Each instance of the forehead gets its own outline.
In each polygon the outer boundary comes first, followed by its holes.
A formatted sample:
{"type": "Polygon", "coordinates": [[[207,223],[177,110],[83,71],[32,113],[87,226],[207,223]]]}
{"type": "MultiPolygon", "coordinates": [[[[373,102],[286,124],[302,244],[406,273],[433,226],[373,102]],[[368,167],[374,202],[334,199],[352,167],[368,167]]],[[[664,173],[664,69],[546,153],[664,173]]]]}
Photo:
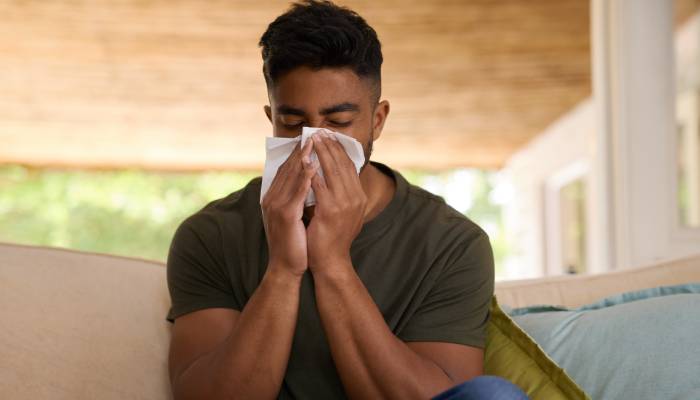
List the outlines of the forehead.
{"type": "Polygon", "coordinates": [[[337,104],[346,103],[358,104],[363,109],[369,102],[371,91],[370,86],[366,80],[361,78],[350,68],[332,68],[312,69],[308,67],[299,67],[279,77],[270,91],[270,101],[276,105],[284,105],[307,109],[321,108],[337,104]]]}

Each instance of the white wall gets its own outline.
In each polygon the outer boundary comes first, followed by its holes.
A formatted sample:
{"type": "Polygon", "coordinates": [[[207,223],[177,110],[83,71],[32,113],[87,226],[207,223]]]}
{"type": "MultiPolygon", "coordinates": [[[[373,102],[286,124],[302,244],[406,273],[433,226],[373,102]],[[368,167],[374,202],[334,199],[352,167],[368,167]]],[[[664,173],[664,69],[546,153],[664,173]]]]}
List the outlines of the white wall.
{"type": "MultiPolygon", "coordinates": [[[[589,169],[592,164],[592,158],[595,151],[595,119],[592,103],[590,99],[583,102],[549,126],[546,130],[513,156],[509,160],[501,173],[506,183],[511,186],[513,197],[503,205],[505,228],[512,253],[504,266],[505,274],[509,279],[533,277],[556,274],[558,266],[552,264],[552,257],[548,257],[546,245],[548,233],[546,228],[547,220],[544,212],[548,187],[554,184],[558,175],[573,170],[589,169]]],[[[595,257],[593,250],[588,258],[595,257]]]]}
{"type": "MultiPolygon", "coordinates": [[[[509,159],[503,171],[504,181],[512,187],[513,198],[504,205],[506,229],[513,253],[504,267],[508,279],[562,274],[557,262],[559,239],[550,194],[574,175],[585,174],[587,182],[587,254],[589,272],[602,272],[613,269],[633,268],[656,262],[700,253],[700,229],[679,227],[676,195],[677,151],[674,108],[675,98],[674,44],[671,3],[654,0],[592,0],[592,20],[593,96],[550,125],[544,132],[509,159]]],[[[676,44],[685,50],[681,65],[696,62],[699,55],[690,53],[683,41],[700,31],[697,26],[685,27],[675,38],[676,44]]],[[[700,16],[696,16],[690,23],[699,24],[700,16]]]]}
{"type": "Polygon", "coordinates": [[[609,106],[599,110],[601,132],[609,139],[611,164],[607,167],[611,177],[609,197],[612,203],[611,227],[615,246],[611,254],[615,268],[632,268],[651,263],[700,253],[700,229],[685,229],[678,225],[677,172],[678,156],[675,105],[676,101],[673,11],[673,2],[653,0],[593,0],[593,9],[602,21],[601,40],[593,42],[594,47],[604,48],[593,61],[602,73],[593,76],[599,83],[596,98],[609,106]]]}

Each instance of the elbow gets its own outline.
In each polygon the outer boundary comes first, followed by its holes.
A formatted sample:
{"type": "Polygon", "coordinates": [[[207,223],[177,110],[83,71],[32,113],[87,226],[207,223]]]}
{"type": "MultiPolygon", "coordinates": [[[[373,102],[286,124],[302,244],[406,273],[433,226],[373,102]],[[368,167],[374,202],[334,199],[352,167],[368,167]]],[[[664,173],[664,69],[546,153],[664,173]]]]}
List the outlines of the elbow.
{"type": "Polygon", "coordinates": [[[233,400],[243,400],[252,398],[266,400],[266,399],[273,400],[277,398],[278,393],[273,393],[268,387],[262,388],[248,387],[251,386],[231,379],[226,382],[214,380],[204,383],[202,382],[198,385],[194,385],[189,382],[175,382],[172,386],[173,400],[198,400],[202,399],[233,400]]]}

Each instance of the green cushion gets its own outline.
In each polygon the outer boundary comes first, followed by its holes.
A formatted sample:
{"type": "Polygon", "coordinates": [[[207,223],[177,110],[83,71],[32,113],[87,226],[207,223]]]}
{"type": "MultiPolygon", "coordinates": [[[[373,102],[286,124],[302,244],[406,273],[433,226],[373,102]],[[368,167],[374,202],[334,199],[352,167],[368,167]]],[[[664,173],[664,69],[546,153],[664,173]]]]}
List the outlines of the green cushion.
{"type": "Polygon", "coordinates": [[[687,284],[667,287],[660,287],[617,295],[583,307],[570,309],[548,306],[531,307],[513,310],[510,317],[532,337],[592,398],[609,400],[640,399],[700,399],[700,304],[700,284],[687,284]]]}
{"type": "Polygon", "coordinates": [[[519,386],[533,400],[568,400],[589,399],[583,390],[551,359],[544,352],[540,347],[501,310],[494,295],[490,309],[491,313],[486,344],[484,370],[485,374],[500,376],[519,386]]]}

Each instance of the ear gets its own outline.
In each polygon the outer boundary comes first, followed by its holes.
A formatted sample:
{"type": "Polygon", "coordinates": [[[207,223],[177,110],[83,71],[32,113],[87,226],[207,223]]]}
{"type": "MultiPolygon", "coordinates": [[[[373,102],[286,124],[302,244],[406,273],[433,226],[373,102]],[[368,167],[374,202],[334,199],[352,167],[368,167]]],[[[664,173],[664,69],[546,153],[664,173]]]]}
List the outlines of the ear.
{"type": "Polygon", "coordinates": [[[272,123],[271,107],[269,105],[265,105],[264,107],[264,111],[269,121],[272,123]]]}
{"type": "Polygon", "coordinates": [[[384,125],[389,113],[390,109],[390,103],[386,100],[382,100],[384,101],[379,102],[375,108],[373,118],[373,140],[377,140],[381,135],[384,125]]]}

